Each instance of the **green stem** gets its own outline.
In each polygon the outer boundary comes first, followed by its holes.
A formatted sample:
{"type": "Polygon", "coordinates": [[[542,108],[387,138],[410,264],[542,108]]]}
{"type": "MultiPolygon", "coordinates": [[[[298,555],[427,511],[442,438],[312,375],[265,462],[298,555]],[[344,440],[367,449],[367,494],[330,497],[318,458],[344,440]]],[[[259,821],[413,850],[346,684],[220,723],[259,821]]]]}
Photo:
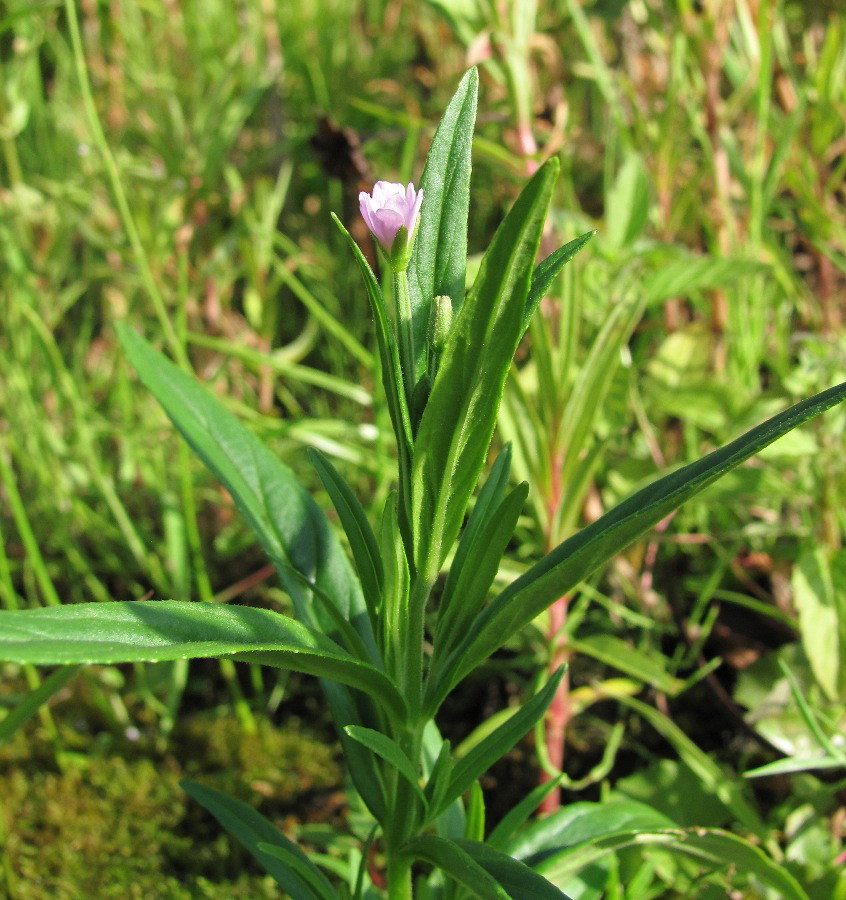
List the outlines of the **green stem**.
{"type": "Polygon", "coordinates": [[[410,410],[412,394],[415,384],[416,374],[412,314],[406,270],[395,272],[395,287],[397,310],[397,326],[400,360],[404,382],[406,401],[410,410]]]}
{"type": "Polygon", "coordinates": [[[407,856],[389,859],[387,874],[388,884],[388,900],[413,900],[411,869],[411,860],[407,856]]]}

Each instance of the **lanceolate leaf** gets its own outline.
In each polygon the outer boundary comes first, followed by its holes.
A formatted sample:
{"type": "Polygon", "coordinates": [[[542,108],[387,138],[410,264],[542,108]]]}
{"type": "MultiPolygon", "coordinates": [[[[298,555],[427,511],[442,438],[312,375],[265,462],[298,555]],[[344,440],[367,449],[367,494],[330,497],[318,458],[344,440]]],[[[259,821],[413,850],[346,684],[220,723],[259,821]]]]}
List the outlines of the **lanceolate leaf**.
{"type": "Polygon", "coordinates": [[[367,663],[354,658],[327,637],[287,617],[269,610],[175,601],[135,601],[117,603],[87,603],[18,611],[0,611],[0,660],[45,665],[65,665],[83,663],[106,664],[228,656],[328,678],[374,695],[400,719],[405,715],[405,703],[388,675],[367,663]]]}
{"type": "Polygon", "coordinates": [[[455,843],[497,881],[507,892],[510,898],[531,898],[539,900],[568,900],[567,896],[549,881],[520,861],[516,860],[486,843],[458,839],[455,843]]]}
{"type": "Polygon", "coordinates": [[[438,867],[459,884],[469,889],[473,896],[485,900],[511,900],[509,893],[456,841],[432,835],[421,835],[411,839],[402,846],[402,850],[405,855],[427,862],[438,867]]]}
{"type": "Polygon", "coordinates": [[[804,422],[846,399],[845,383],[801,402],[753,429],[724,447],[664,477],[638,492],[561,544],[506,588],[480,615],[467,636],[451,655],[451,661],[434,688],[435,697],[440,701],[458,681],[505,642],[517,630],[527,624],[556,599],[569,591],[593,571],[690,498],[770,443],[804,422]]]}
{"type": "Polygon", "coordinates": [[[529,293],[525,306],[523,317],[523,331],[527,329],[531,319],[540,301],[546,293],[554,279],[564,266],[589,242],[596,232],[588,232],[562,246],[536,265],[532,275],[529,293]]]}
{"type": "Polygon", "coordinates": [[[529,182],[500,226],[484,258],[477,279],[453,324],[415,441],[412,475],[412,525],[417,565],[424,578],[432,581],[456,537],[485,458],[491,438],[507,372],[522,332],[523,312],[529,289],[532,268],[558,167],[555,159],[548,161],[529,182]]]}
{"type": "Polygon", "coordinates": [[[332,898],[336,896],[331,884],[319,869],[311,863],[305,853],[289,840],[270,822],[249,806],[210,787],[186,779],[180,782],[186,793],[213,815],[228,832],[244,846],[290,896],[296,898],[332,898]],[[271,848],[278,852],[278,857],[268,852],[271,848]]]}
{"type": "Polygon", "coordinates": [[[382,566],[378,543],[361,505],[351,489],[327,458],[315,450],[309,450],[309,457],[331,499],[346,533],[364,594],[367,607],[373,621],[373,630],[378,631],[375,622],[383,585],[382,566]]]}
{"type": "MultiPolygon", "coordinates": [[[[360,635],[371,659],[378,660],[378,650],[357,578],[323,514],[287,468],[204,389],[128,328],[119,325],[117,331],[124,349],[146,387],[152,392],[187,442],[226,487],[279,572],[280,580],[292,599],[299,620],[325,634],[333,633],[335,613],[348,620],[360,635]],[[304,582],[313,584],[336,608],[331,612],[324,604],[316,603],[312,591],[304,587],[304,582]]],[[[385,807],[375,788],[375,762],[369,753],[340,732],[356,786],[370,809],[378,816],[385,807]]],[[[367,699],[326,678],[322,682],[337,728],[369,719],[373,710],[366,710],[367,699]]]]}
{"type": "Polygon", "coordinates": [[[352,623],[374,656],[378,651],[357,578],[324,516],[290,471],[266,447],[200,385],[154,349],[147,342],[128,328],[117,326],[121,344],[146,387],[153,393],[184,438],[230,493],[270,558],[278,565],[280,579],[293,600],[299,621],[331,634],[333,621],[314,601],[299,579],[292,578],[287,568],[292,567],[333,601],[340,613],[352,623]]]}
{"type": "Polygon", "coordinates": [[[429,150],[420,184],[424,194],[409,265],[408,275],[415,353],[415,382],[423,373],[425,362],[425,350],[431,305],[434,297],[440,295],[450,296],[456,312],[464,297],[472,138],[477,106],[478,72],[472,67],[463,77],[438,126],[429,150]]]}
{"type": "Polygon", "coordinates": [[[500,726],[477,745],[463,758],[455,764],[449,784],[441,800],[441,807],[432,809],[430,814],[435,815],[470,787],[476,779],[513,748],[532,728],[544,713],[551,702],[565,670],[561,667],[538,693],[500,726]]]}
{"type": "Polygon", "coordinates": [[[440,657],[456,643],[482,607],[495,577],[505,550],[512,537],[528,493],[528,486],[525,482],[513,490],[494,510],[489,513],[459,568],[455,561],[451,568],[439,607],[437,627],[433,644],[435,648],[431,670],[436,670],[440,657]]]}
{"type": "Polygon", "coordinates": [[[347,734],[354,740],[366,747],[394,768],[410,785],[424,807],[426,806],[426,799],[419,784],[419,776],[415,769],[414,765],[398,744],[385,734],[369,728],[351,725],[346,727],[347,734]]]}

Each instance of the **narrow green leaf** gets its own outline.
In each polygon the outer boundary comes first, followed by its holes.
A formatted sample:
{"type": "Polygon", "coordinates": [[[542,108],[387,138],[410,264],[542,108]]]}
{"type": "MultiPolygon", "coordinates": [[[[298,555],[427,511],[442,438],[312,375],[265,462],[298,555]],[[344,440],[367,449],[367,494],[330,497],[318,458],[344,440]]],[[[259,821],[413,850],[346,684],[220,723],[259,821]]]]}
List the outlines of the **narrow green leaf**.
{"type": "Polygon", "coordinates": [[[456,550],[441,600],[441,604],[448,603],[450,577],[453,570],[460,571],[477,540],[489,517],[502,502],[509,486],[509,477],[512,454],[511,444],[506,444],[499,453],[484,484],[479,492],[456,550]]]}
{"type": "MultiPolygon", "coordinates": [[[[449,742],[442,738],[434,720],[430,718],[427,722],[423,732],[422,755],[424,770],[429,775],[425,790],[430,807],[441,805],[440,798],[448,785],[452,770],[453,759],[449,742]]],[[[459,797],[434,819],[433,823],[437,834],[442,837],[453,838],[461,837],[464,832],[465,815],[462,801],[459,797]]]]}
{"type": "Polygon", "coordinates": [[[506,814],[497,824],[488,836],[486,843],[494,849],[504,850],[508,843],[536,811],[544,799],[562,783],[565,775],[561,774],[547,782],[537,786],[506,814]]]}
{"type": "Polygon", "coordinates": [[[559,439],[554,449],[556,457],[560,456],[560,482],[567,485],[569,495],[572,476],[583,458],[595,431],[598,416],[605,402],[621,360],[621,354],[641,316],[642,306],[637,295],[621,299],[610,311],[592,345],[588,356],[580,366],[563,414],[559,439]]]}
{"type": "Polygon", "coordinates": [[[228,490],[272,561],[277,564],[281,581],[292,598],[300,622],[318,626],[326,633],[332,633],[333,622],[326,612],[315,606],[302,581],[292,578],[289,569],[294,569],[331,599],[343,617],[353,625],[372,654],[376,654],[375,638],[356,577],[325,517],[288,468],[195,381],[150,346],[145,340],[123,325],[116,326],[122,346],[144,385],[151,391],[186,441],[228,490]]]}
{"type": "Polygon", "coordinates": [[[425,794],[427,801],[427,805],[434,809],[442,809],[442,802],[450,782],[453,766],[453,760],[449,740],[443,740],[440,751],[432,768],[425,787],[425,794]]]}
{"type": "Polygon", "coordinates": [[[595,236],[596,230],[582,235],[562,246],[537,264],[532,274],[529,293],[524,310],[522,328],[526,330],[541,300],[562,268],[595,236]]]}
{"type": "Polygon", "coordinates": [[[416,795],[425,809],[426,805],[426,799],[420,786],[418,774],[413,764],[401,748],[388,736],[375,730],[361,726],[350,725],[345,728],[346,733],[354,740],[366,747],[394,768],[412,787],[416,795]]]}
{"type": "Polygon", "coordinates": [[[55,665],[87,663],[157,662],[169,660],[228,656],[332,679],[369,693],[401,719],[405,716],[405,703],[392,681],[381,671],[366,662],[351,657],[330,638],[287,617],[269,610],[175,601],[134,601],[109,603],[86,603],[18,611],[0,611],[0,659],[12,662],[55,665]]]}
{"type": "Polygon", "coordinates": [[[431,305],[435,296],[443,295],[451,297],[456,312],[464,298],[472,138],[476,114],[478,87],[478,71],[472,67],[463,76],[438,125],[428,152],[420,184],[424,195],[408,268],[409,296],[411,307],[415,354],[415,384],[424,371],[428,327],[431,305]]]}
{"type": "Polygon", "coordinates": [[[743,773],[744,777],[751,778],[798,773],[819,770],[842,769],[846,768],[846,759],[825,755],[810,757],[792,757],[779,760],[747,771],[743,773]]]}
{"type": "MultiPolygon", "coordinates": [[[[197,383],[125,326],[117,325],[118,335],[132,365],[191,447],[228,490],[279,573],[280,580],[291,597],[300,622],[331,636],[338,615],[347,620],[361,637],[370,660],[378,659],[376,640],[358,582],[347,559],[321,511],[297,481],[292,472],[197,383]],[[314,592],[303,585],[310,584],[332,603],[314,603],[314,592]]],[[[384,809],[384,799],[376,791],[372,756],[340,732],[355,784],[371,811],[379,818],[384,809]]],[[[346,686],[324,679],[321,683],[337,726],[371,720],[373,713],[365,697],[355,695],[346,686]]]]}
{"type": "Polygon", "coordinates": [[[622,166],[606,195],[605,240],[609,247],[619,250],[632,244],[642,231],[649,213],[649,184],[644,164],[638,155],[630,151],[626,156],[622,166]]]}
{"type": "Polygon", "coordinates": [[[760,450],[802,423],[846,399],[846,387],[844,383],[797,404],[753,429],[722,448],[664,477],[633,495],[557,547],[511,584],[482,611],[466,637],[456,649],[433,691],[434,696],[439,702],[459,680],[497,649],[513,634],[532,620],[557,598],[567,593],[593,571],[690,498],[760,450]]]}
{"type": "Polygon", "coordinates": [[[483,605],[496,575],[502,557],[511,538],[528,494],[528,485],[524,483],[515,488],[487,517],[459,563],[453,561],[439,605],[431,672],[437,671],[439,661],[462,637],[483,605]]]}
{"type": "Polygon", "coordinates": [[[734,773],[730,773],[704,752],[669,718],[653,707],[637,699],[619,694],[614,694],[617,700],[632,709],[671,744],[681,760],[696,776],[707,791],[724,805],[734,819],[763,839],[767,833],[767,829],[755,805],[745,797],[746,786],[734,773]]]}
{"type": "Polygon", "coordinates": [[[662,261],[660,268],[645,278],[641,287],[645,300],[649,306],[655,305],[675,296],[686,296],[695,291],[713,289],[736,283],[739,279],[767,272],[770,267],[755,260],[749,260],[703,256],[686,255],[685,258],[662,261]]]}
{"type": "Polygon", "coordinates": [[[427,862],[437,867],[455,881],[469,890],[473,896],[485,900],[511,900],[510,896],[504,888],[456,841],[432,835],[420,835],[406,842],[400,849],[404,855],[427,862]]]}
{"type": "Polygon", "coordinates": [[[355,564],[375,633],[378,607],[383,588],[382,565],[377,541],[362,506],[350,488],[328,459],[318,451],[309,448],[309,457],[334,505],[349,541],[355,564]]]}
{"type": "Polygon", "coordinates": [[[519,900],[526,898],[538,900],[570,900],[567,896],[549,881],[523,863],[498,850],[487,843],[459,839],[455,843],[500,884],[506,891],[509,897],[519,900]]]}
{"type": "MultiPolygon", "coordinates": [[[[441,801],[441,809],[464,793],[489,767],[515,746],[533,727],[547,709],[553,698],[564,672],[564,668],[560,667],[543,688],[512,716],[478,744],[464,757],[455,764],[449,786],[441,801]]],[[[433,807],[431,814],[436,815],[440,810],[433,807]]]]}
{"type": "Polygon", "coordinates": [[[479,781],[474,781],[471,785],[468,794],[464,838],[473,842],[484,840],[485,824],[485,810],[484,797],[479,781]]]}
{"type": "Polygon", "coordinates": [[[188,779],[179,782],[183,790],[210,813],[228,833],[244,846],[286,892],[295,900],[332,900],[336,896],[331,884],[319,869],[311,863],[305,853],[288,839],[269,821],[252,808],[243,803],[216,790],[188,779]]]}
{"type": "Polygon", "coordinates": [[[386,310],[380,287],[367,261],[358,246],[338,218],[332,213],[332,218],[348,242],[361,271],[373,315],[381,362],[382,380],[397,446],[399,473],[399,504],[401,529],[404,539],[409,537],[410,513],[408,506],[413,438],[410,414],[407,402],[397,340],[386,310]]]}
{"type": "Polygon", "coordinates": [[[419,429],[414,448],[411,495],[412,523],[417,568],[426,580],[433,580],[460,529],[464,513],[487,454],[506,376],[522,332],[522,320],[534,260],[558,168],[557,159],[546,162],[533,176],[498,229],[484,258],[474,285],[454,321],[419,429]]]}
{"type": "Polygon", "coordinates": [[[310,861],[296,845],[286,846],[280,846],[261,841],[257,845],[257,850],[266,856],[279,861],[301,879],[307,887],[308,893],[301,896],[310,900],[337,900],[338,895],[323,873],[310,861]]]}

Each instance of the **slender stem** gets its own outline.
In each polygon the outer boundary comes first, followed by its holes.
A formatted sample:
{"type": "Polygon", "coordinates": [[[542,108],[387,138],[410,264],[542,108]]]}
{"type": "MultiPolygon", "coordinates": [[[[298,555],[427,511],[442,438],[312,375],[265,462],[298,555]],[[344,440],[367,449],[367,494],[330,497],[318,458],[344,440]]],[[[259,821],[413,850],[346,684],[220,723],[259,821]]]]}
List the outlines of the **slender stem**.
{"type": "Polygon", "coordinates": [[[411,871],[411,860],[407,857],[397,857],[389,860],[387,873],[388,883],[388,900],[413,900],[411,871]]]}
{"type": "Polygon", "coordinates": [[[410,410],[412,394],[415,384],[416,374],[412,314],[406,270],[395,272],[395,287],[397,310],[397,326],[400,361],[403,374],[406,399],[410,410]]]}

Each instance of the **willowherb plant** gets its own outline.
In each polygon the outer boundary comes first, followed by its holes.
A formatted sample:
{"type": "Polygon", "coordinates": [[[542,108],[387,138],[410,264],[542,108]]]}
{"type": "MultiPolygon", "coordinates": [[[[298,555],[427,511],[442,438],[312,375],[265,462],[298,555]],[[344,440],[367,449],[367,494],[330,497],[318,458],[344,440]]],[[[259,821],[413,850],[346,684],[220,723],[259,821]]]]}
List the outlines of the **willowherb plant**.
{"type": "Polygon", "coordinates": [[[534,264],[559,164],[547,160],[529,181],[494,235],[470,292],[464,294],[471,144],[477,97],[477,73],[466,73],[435,132],[418,191],[382,182],[361,198],[362,212],[393,270],[396,296],[391,310],[367,261],[338,221],[362,274],[372,310],[386,396],[397,444],[398,482],[374,528],[353,492],[327,459],[315,451],[309,455],[336,509],[351,548],[351,563],[320,510],[285,466],[196,383],[125,326],[118,333],[130,361],[190,446],[225,485],[273,562],[294,606],[297,621],[269,610],[169,601],[84,604],[0,613],[0,660],[65,665],[223,657],[319,675],[341,741],[352,781],[375,823],[347,881],[331,882],[321,867],[254,810],[202,785],[185,781],[185,790],[212,813],[294,898],[376,897],[384,886],[389,898],[429,897],[536,898],[565,896],[562,889],[580,868],[631,843],[657,842],[700,861],[723,859],[791,898],[805,895],[789,873],[749,842],[717,829],[683,829],[648,808],[606,810],[601,804],[585,804],[531,824],[531,814],[556,781],[537,789],[486,837],[479,777],[536,724],[554,695],[560,670],[536,695],[459,759],[439,734],[433,718],[447,695],[516,632],[603,563],[697,492],[794,427],[846,398],[846,383],[784,411],[721,449],[655,482],[558,546],[490,600],[491,586],[527,495],[527,485],[509,488],[509,447],[500,452],[467,515],[487,455],[511,358],[542,296],[561,269],[592,237],[587,233],[534,264]],[[435,604],[434,589],[456,540],[456,550],[435,604]]]}

